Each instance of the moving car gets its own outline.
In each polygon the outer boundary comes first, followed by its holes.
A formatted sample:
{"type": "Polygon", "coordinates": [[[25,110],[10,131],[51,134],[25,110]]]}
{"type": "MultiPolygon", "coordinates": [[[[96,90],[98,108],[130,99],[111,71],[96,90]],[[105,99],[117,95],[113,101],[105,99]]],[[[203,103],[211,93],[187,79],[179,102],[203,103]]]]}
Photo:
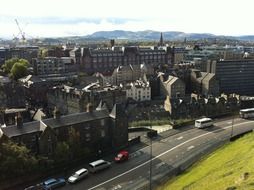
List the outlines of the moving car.
{"type": "Polygon", "coordinates": [[[70,183],[74,183],[86,177],[88,174],[89,173],[87,169],[83,168],[77,171],[68,178],[68,182],[70,183]]]}
{"type": "Polygon", "coordinates": [[[120,162],[125,161],[129,159],[129,155],[128,151],[124,150],[122,151],[120,151],[115,158],[115,162],[120,162]]]}
{"type": "Polygon", "coordinates": [[[59,187],[64,186],[66,184],[65,179],[61,178],[55,179],[56,178],[53,178],[49,179],[43,182],[43,189],[46,190],[50,190],[55,189],[59,187]]]}
{"type": "Polygon", "coordinates": [[[96,172],[110,167],[111,165],[111,163],[107,161],[101,159],[90,163],[89,164],[89,171],[93,173],[97,173],[96,172]]]}

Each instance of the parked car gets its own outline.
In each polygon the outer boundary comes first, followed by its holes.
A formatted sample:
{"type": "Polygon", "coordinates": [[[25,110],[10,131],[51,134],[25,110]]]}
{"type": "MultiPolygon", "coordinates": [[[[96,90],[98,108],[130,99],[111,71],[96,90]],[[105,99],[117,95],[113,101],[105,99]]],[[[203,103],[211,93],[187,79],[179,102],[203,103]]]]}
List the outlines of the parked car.
{"type": "Polygon", "coordinates": [[[83,168],[77,171],[68,178],[68,182],[70,183],[74,183],[86,177],[88,174],[89,173],[87,169],[83,168]]]}
{"type": "Polygon", "coordinates": [[[43,184],[41,183],[39,184],[33,185],[26,188],[23,190],[43,190],[43,184]]]}
{"type": "Polygon", "coordinates": [[[50,190],[55,189],[59,187],[64,186],[66,184],[65,179],[61,178],[55,179],[56,178],[52,178],[50,179],[49,179],[44,182],[43,183],[43,189],[46,190],[50,190]]]}
{"type": "Polygon", "coordinates": [[[96,173],[96,172],[110,167],[111,165],[111,163],[107,161],[101,159],[90,163],[89,164],[89,171],[92,173],[96,173]]]}
{"type": "Polygon", "coordinates": [[[125,161],[129,159],[129,155],[128,151],[124,150],[122,151],[120,151],[115,158],[115,162],[120,162],[125,161]]]}

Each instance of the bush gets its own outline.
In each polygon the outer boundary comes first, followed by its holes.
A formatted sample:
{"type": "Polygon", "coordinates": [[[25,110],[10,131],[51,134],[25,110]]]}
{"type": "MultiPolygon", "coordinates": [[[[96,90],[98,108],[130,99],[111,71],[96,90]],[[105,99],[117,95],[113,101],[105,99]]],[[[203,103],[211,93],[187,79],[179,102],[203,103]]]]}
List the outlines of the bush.
{"type": "Polygon", "coordinates": [[[167,118],[163,118],[165,119],[157,120],[144,120],[136,121],[129,123],[129,126],[132,127],[148,126],[152,126],[150,125],[154,126],[159,125],[157,126],[162,125],[170,124],[170,120],[167,118]]]}

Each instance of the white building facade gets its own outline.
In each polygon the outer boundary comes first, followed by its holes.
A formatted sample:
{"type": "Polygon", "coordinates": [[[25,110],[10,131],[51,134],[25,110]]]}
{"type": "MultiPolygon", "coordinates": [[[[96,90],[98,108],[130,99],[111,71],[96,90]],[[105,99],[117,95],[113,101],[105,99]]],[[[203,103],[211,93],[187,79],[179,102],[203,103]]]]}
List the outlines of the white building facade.
{"type": "Polygon", "coordinates": [[[150,85],[148,81],[137,80],[137,81],[130,83],[126,85],[126,94],[127,98],[131,98],[136,101],[147,101],[151,100],[151,89],[150,85]]]}

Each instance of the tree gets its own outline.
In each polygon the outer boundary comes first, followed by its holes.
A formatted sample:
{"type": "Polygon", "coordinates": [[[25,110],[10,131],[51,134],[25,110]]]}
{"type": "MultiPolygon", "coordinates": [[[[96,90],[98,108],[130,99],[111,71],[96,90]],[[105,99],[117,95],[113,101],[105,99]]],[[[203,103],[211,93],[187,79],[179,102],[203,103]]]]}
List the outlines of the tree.
{"type": "Polygon", "coordinates": [[[48,56],[48,49],[44,48],[40,48],[38,54],[39,59],[40,58],[44,58],[48,56]]]}
{"type": "Polygon", "coordinates": [[[17,144],[10,141],[7,141],[1,144],[0,145],[0,176],[2,179],[5,178],[13,178],[16,176],[26,175],[33,170],[38,167],[38,162],[36,158],[32,155],[31,156],[30,152],[25,146],[21,145],[17,145],[17,144]]]}
{"type": "Polygon", "coordinates": [[[15,80],[19,80],[18,79],[28,75],[28,70],[26,64],[21,62],[16,62],[13,66],[11,70],[11,75],[15,80]]]}
{"type": "Polygon", "coordinates": [[[27,75],[28,73],[28,69],[27,69],[29,66],[30,65],[28,61],[24,59],[12,58],[13,59],[6,60],[3,66],[2,67],[4,71],[6,74],[10,74],[12,78],[13,77],[16,80],[27,75]]]}
{"type": "Polygon", "coordinates": [[[17,58],[11,58],[13,59],[6,60],[2,67],[3,69],[6,74],[10,73],[11,70],[14,64],[20,60],[17,58]]]}

